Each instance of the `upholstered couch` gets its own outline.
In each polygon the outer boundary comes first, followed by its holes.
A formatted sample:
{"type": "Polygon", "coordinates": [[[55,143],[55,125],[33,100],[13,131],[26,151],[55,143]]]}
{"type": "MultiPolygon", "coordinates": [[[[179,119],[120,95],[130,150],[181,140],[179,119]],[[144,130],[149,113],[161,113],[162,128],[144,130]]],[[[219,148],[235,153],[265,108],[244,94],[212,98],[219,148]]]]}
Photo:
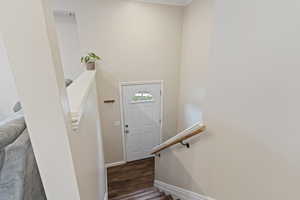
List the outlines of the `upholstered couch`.
{"type": "Polygon", "coordinates": [[[26,126],[24,118],[22,113],[18,112],[9,117],[7,120],[0,122],[0,200],[46,200],[46,198],[40,176],[39,172],[26,126]]]}

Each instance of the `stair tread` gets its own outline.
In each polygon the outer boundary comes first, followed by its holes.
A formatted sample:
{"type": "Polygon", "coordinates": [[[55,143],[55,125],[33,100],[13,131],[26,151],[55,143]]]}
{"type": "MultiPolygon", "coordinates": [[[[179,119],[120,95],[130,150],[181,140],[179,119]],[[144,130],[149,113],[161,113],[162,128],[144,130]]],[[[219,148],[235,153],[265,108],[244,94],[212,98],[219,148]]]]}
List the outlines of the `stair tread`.
{"type": "Polygon", "coordinates": [[[117,197],[112,198],[111,200],[173,200],[172,196],[171,195],[167,195],[163,192],[159,191],[158,189],[154,187],[150,187],[145,189],[139,190],[135,192],[117,197]]]}
{"type": "Polygon", "coordinates": [[[164,195],[165,196],[155,197],[147,200],[170,200],[169,197],[164,195]]]}
{"type": "Polygon", "coordinates": [[[130,198],[137,197],[152,193],[159,192],[157,188],[153,187],[149,187],[151,188],[148,188],[140,190],[137,191],[132,193],[123,195],[116,197],[115,197],[110,200],[121,200],[130,198]]]}
{"type": "Polygon", "coordinates": [[[129,200],[148,200],[160,197],[163,197],[164,195],[163,193],[159,192],[153,192],[155,193],[148,194],[135,198],[135,197],[129,200]]]}

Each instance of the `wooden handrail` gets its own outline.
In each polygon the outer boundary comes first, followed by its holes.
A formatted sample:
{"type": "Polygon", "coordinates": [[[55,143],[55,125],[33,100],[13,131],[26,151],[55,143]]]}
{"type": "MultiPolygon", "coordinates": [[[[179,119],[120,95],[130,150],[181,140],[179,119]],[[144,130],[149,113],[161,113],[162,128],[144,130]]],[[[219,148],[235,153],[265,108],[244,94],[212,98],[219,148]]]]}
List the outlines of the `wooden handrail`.
{"type": "Polygon", "coordinates": [[[198,123],[193,126],[183,131],[177,135],[173,137],[161,144],[157,146],[152,149],[151,154],[156,154],[162,151],[163,150],[168,148],[179,143],[181,143],[186,140],[194,136],[204,132],[206,130],[206,126],[205,126],[202,124],[198,123]]]}

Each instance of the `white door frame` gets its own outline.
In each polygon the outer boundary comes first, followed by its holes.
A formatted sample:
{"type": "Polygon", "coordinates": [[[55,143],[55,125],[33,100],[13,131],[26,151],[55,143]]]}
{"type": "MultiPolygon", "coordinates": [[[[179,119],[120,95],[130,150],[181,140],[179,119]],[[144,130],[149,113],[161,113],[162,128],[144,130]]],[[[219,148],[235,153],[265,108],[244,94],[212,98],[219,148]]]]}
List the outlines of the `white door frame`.
{"type": "Polygon", "coordinates": [[[162,140],[163,122],[163,106],[164,102],[163,104],[164,97],[163,99],[164,93],[164,84],[163,80],[155,80],[151,81],[144,81],[126,82],[119,82],[120,103],[121,119],[122,136],[123,154],[123,159],[126,163],[128,161],[127,158],[126,138],[125,131],[124,133],[125,127],[125,122],[124,109],[123,92],[122,88],[123,86],[132,85],[136,85],[155,84],[160,84],[161,86],[161,112],[160,121],[161,119],[160,128],[160,136],[159,134],[160,142],[161,144],[162,140]]]}

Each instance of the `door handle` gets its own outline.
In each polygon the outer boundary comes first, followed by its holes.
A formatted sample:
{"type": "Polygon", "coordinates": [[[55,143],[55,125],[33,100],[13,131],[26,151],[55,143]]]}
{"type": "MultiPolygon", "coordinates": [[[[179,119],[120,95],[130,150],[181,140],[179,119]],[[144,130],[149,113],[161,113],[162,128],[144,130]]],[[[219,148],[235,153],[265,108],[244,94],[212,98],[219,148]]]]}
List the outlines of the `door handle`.
{"type": "Polygon", "coordinates": [[[128,134],[129,134],[129,130],[125,130],[125,133],[128,134]]]}

